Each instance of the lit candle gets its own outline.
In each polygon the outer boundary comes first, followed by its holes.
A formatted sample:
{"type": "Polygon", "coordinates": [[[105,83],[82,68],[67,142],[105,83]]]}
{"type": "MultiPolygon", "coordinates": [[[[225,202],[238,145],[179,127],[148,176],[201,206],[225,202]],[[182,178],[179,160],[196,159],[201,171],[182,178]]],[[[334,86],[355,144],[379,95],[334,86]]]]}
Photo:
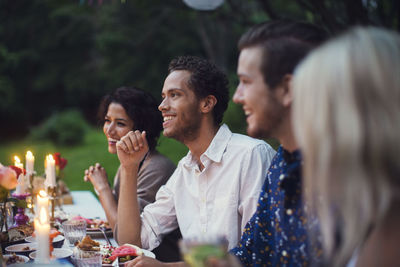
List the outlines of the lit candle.
{"type": "Polygon", "coordinates": [[[21,169],[22,171],[23,169],[23,165],[20,161],[20,160],[18,156],[14,156],[14,166],[15,166],[21,169]]]}
{"type": "Polygon", "coordinates": [[[22,170],[21,174],[17,178],[18,183],[16,188],[16,192],[15,193],[19,195],[24,194],[26,189],[25,186],[25,177],[23,173],[23,165],[20,161],[19,157],[17,156],[15,156],[14,159],[14,165],[22,170]]]}
{"type": "Polygon", "coordinates": [[[40,211],[44,208],[46,212],[46,214],[48,214],[49,200],[49,199],[46,192],[44,190],[40,190],[39,195],[38,193],[36,200],[37,198],[36,205],[36,214],[39,214],[39,210],[40,211]]]}
{"type": "Polygon", "coordinates": [[[26,193],[25,180],[25,176],[22,174],[19,175],[19,176],[17,185],[15,193],[18,195],[24,194],[26,193]]]}
{"type": "Polygon", "coordinates": [[[34,172],[34,157],[31,151],[27,151],[25,158],[26,156],[26,171],[28,175],[33,174],[34,172]]]}
{"type": "Polygon", "coordinates": [[[42,263],[48,263],[50,258],[49,251],[49,244],[50,226],[47,214],[45,207],[42,207],[40,211],[39,218],[35,218],[34,220],[34,224],[37,246],[35,262],[42,263]]]}
{"type": "Polygon", "coordinates": [[[48,187],[55,187],[56,185],[56,174],[55,165],[55,161],[52,155],[50,154],[46,156],[45,166],[46,164],[46,175],[45,186],[48,187]]]}

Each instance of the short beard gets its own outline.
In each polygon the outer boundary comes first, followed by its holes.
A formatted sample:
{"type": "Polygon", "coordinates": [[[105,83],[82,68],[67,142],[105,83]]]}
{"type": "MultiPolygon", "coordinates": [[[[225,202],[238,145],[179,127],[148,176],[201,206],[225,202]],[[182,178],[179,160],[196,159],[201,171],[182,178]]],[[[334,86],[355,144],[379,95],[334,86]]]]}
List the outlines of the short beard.
{"type": "Polygon", "coordinates": [[[264,121],[258,124],[256,128],[252,129],[249,133],[249,125],[247,128],[247,133],[252,137],[261,139],[274,138],[279,139],[279,133],[282,123],[283,125],[283,120],[287,119],[287,115],[290,111],[278,103],[277,100],[272,97],[270,101],[268,106],[268,110],[265,110],[264,121]]]}
{"type": "Polygon", "coordinates": [[[181,128],[169,134],[165,134],[165,130],[164,132],[164,136],[175,139],[176,140],[184,144],[195,140],[199,137],[200,133],[201,121],[200,115],[194,112],[193,113],[186,116],[182,118],[184,122],[186,122],[181,128]]]}
{"type": "Polygon", "coordinates": [[[190,123],[192,124],[186,126],[178,131],[175,132],[168,135],[163,134],[167,137],[172,138],[184,144],[187,142],[193,141],[197,139],[199,135],[200,124],[198,123],[190,123]]]}

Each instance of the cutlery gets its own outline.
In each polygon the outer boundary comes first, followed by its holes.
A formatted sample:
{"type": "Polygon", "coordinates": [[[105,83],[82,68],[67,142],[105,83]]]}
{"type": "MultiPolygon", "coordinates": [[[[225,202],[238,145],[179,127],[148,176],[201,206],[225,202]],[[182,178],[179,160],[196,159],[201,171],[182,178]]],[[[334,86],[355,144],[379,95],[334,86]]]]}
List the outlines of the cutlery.
{"type": "Polygon", "coordinates": [[[106,234],[106,232],[105,234],[106,228],[104,227],[99,227],[99,229],[102,233],[107,242],[109,246],[113,246],[110,240],[106,234]]]}

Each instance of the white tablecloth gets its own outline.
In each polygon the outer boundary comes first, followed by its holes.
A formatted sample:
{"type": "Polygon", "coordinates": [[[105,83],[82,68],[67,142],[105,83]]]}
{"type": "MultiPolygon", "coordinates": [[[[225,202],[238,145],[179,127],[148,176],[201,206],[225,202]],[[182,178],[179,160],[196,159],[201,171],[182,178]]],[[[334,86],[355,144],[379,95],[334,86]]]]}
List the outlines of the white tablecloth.
{"type": "Polygon", "coordinates": [[[102,207],[98,200],[91,191],[72,191],[71,193],[73,200],[73,205],[63,205],[63,210],[67,213],[73,215],[79,215],[86,218],[95,218],[97,217],[101,219],[106,219],[106,216],[102,207]]]}

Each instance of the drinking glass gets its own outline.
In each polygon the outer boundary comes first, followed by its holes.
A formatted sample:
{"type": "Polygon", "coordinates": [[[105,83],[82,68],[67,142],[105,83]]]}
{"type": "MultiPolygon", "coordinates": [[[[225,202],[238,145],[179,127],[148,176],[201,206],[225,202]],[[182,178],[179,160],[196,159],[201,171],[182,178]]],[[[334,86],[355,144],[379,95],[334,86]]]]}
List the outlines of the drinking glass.
{"type": "Polygon", "coordinates": [[[97,252],[85,252],[85,257],[73,257],[73,261],[76,267],[101,267],[102,265],[102,255],[100,252],[96,251],[97,252]]]}
{"type": "Polygon", "coordinates": [[[12,204],[9,202],[5,203],[7,204],[1,203],[0,204],[0,224],[2,229],[0,229],[0,232],[7,230],[13,226],[14,222],[14,213],[12,204]],[[7,224],[7,228],[6,230],[6,226],[7,224]]]}
{"type": "Polygon", "coordinates": [[[64,233],[65,238],[66,238],[70,246],[74,246],[74,244],[78,241],[82,240],[86,235],[86,221],[84,220],[68,220],[70,221],[63,222],[62,225],[62,229],[64,233]]]}
{"type": "Polygon", "coordinates": [[[200,238],[183,239],[179,241],[179,245],[181,252],[183,258],[186,264],[191,267],[203,267],[207,266],[207,261],[213,258],[216,259],[222,259],[226,257],[227,253],[227,242],[225,238],[221,237],[203,237],[200,238]]]}

